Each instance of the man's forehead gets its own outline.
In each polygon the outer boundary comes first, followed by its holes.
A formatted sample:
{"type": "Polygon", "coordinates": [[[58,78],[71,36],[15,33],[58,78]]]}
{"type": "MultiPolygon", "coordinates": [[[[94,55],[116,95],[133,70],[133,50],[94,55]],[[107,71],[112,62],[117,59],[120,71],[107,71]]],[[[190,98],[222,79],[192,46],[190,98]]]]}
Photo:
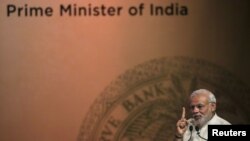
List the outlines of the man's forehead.
{"type": "Polygon", "coordinates": [[[208,97],[205,95],[196,95],[190,98],[190,104],[206,104],[208,101],[208,97]]]}

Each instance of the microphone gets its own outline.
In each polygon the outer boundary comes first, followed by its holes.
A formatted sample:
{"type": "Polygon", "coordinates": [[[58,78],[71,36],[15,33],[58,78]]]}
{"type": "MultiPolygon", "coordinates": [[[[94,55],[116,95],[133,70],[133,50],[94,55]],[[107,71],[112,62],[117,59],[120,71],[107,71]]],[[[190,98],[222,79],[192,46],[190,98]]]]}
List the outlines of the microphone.
{"type": "Polygon", "coordinates": [[[206,140],[208,139],[206,139],[201,136],[200,137],[199,127],[197,126],[195,126],[195,130],[197,131],[197,134],[201,139],[206,140]]]}
{"type": "Polygon", "coordinates": [[[190,141],[192,137],[193,126],[191,126],[193,125],[189,126],[190,133],[190,137],[188,141],[190,141]]]}

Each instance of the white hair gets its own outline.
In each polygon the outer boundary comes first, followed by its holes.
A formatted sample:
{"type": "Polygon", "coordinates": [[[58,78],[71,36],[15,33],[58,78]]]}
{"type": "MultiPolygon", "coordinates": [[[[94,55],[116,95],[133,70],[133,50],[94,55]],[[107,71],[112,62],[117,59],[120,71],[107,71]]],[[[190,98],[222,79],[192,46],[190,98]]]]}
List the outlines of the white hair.
{"type": "Polygon", "coordinates": [[[191,98],[197,95],[207,95],[208,97],[208,102],[211,103],[216,103],[216,99],[214,94],[208,90],[206,89],[198,89],[200,90],[196,90],[190,95],[190,99],[191,98]]]}

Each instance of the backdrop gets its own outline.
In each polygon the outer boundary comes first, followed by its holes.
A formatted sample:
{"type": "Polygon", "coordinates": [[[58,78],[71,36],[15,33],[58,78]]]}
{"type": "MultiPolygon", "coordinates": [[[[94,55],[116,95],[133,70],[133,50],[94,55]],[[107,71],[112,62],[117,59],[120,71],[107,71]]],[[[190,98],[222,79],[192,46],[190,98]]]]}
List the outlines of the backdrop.
{"type": "Polygon", "coordinates": [[[63,0],[59,1],[41,0],[28,0],[24,1],[2,0],[0,7],[0,128],[0,141],[7,141],[100,141],[160,141],[172,139],[176,121],[180,118],[182,105],[188,107],[187,103],[188,95],[194,90],[200,88],[206,88],[214,92],[218,100],[218,114],[234,124],[250,123],[249,98],[250,73],[249,40],[249,2],[245,0],[238,2],[231,0],[205,0],[201,1],[187,0],[125,0],[100,0],[96,1],[86,0],[63,0]]]}

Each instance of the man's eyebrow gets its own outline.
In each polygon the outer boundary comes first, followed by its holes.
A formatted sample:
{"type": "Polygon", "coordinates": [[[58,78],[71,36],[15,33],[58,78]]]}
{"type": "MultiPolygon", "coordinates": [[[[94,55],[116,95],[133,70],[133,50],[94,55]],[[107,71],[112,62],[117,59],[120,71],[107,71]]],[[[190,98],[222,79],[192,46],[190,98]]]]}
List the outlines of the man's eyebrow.
{"type": "Polygon", "coordinates": [[[200,103],[198,104],[190,104],[190,106],[203,106],[207,104],[200,103]]]}

